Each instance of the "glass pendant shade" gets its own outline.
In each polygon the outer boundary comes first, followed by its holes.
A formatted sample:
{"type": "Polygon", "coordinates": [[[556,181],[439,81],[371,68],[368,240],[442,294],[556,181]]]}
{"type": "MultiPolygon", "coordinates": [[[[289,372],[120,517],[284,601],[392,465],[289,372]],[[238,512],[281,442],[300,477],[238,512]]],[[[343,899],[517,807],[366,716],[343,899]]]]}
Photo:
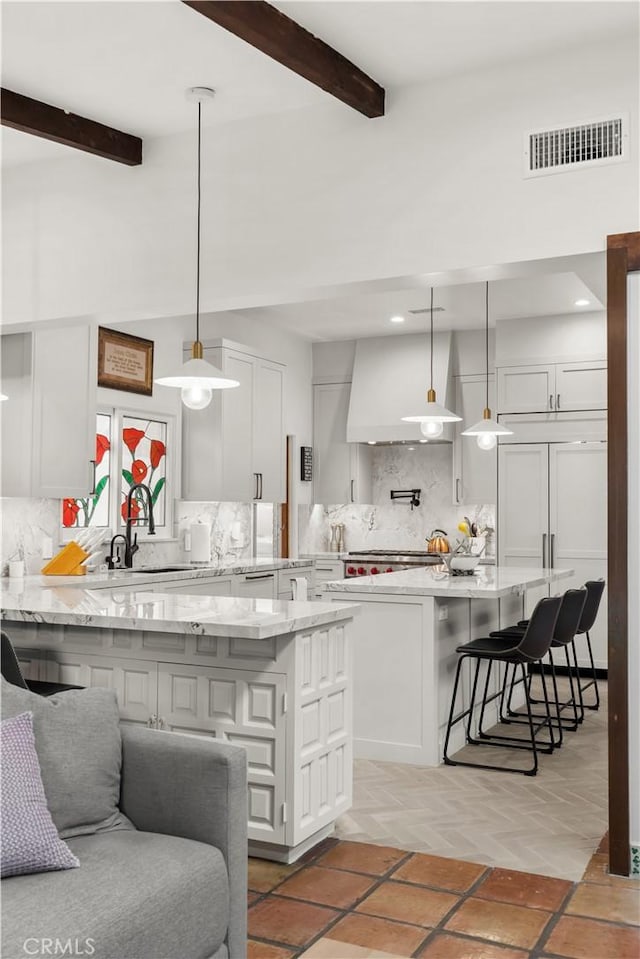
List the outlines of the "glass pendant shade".
{"type": "Polygon", "coordinates": [[[429,421],[420,421],[420,430],[423,436],[433,439],[442,435],[444,429],[444,425],[442,421],[429,420],[429,421]]]}
{"type": "Polygon", "coordinates": [[[173,375],[158,378],[154,381],[159,385],[182,389],[182,400],[185,406],[193,410],[203,409],[210,404],[213,390],[234,388],[240,386],[239,381],[226,377],[223,372],[202,358],[202,344],[195,342],[192,348],[193,355],[191,359],[185,362],[173,375]]]}

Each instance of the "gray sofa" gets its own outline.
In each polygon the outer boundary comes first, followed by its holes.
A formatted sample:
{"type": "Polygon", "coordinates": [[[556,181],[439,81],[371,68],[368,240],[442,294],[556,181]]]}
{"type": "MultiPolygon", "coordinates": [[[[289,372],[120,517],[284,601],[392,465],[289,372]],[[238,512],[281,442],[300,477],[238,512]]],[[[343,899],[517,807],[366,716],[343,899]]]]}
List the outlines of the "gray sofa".
{"type": "Polygon", "coordinates": [[[48,955],[87,956],[104,959],[246,959],[247,811],[246,753],[243,749],[201,738],[121,725],[122,744],[121,809],[138,830],[118,829],[67,839],[68,845],[81,862],[81,868],[13,877],[2,881],[2,956],[6,959],[48,955]]]}

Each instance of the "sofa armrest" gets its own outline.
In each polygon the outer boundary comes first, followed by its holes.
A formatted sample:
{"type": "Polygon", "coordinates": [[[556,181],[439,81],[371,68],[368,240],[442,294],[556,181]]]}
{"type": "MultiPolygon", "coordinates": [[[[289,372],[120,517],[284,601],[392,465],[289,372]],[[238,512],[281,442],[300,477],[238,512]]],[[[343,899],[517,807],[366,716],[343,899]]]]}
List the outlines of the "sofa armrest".
{"type": "Polygon", "coordinates": [[[247,766],[245,749],[207,739],[131,726],[121,725],[123,755],[121,789],[121,809],[138,829],[183,837],[217,846],[224,856],[229,876],[230,916],[227,944],[231,959],[243,959],[246,955],[247,848],[247,766]]]}

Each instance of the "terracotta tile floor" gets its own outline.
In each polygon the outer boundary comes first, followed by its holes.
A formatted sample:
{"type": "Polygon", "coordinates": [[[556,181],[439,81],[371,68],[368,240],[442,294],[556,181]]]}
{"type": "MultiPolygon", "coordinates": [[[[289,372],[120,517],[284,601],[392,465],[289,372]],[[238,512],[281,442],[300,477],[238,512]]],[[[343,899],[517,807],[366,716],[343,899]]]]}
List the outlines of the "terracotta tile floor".
{"type": "Polygon", "coordinates": [[[607,875],[607,844],[603,841],[578,882],[363,843],[329,839],[292,866],[249,860],[249,959],[447,959],[640,959],[640,882],[607,875]]]}

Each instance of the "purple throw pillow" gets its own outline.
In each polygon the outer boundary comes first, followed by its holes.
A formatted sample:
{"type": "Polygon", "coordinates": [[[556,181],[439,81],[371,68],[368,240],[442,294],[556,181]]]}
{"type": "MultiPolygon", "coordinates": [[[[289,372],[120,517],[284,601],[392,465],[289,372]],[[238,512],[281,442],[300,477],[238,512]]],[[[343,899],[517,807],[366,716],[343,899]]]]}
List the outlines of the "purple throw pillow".
{"type": "Polygon", "coordinates": [[[2,878],[13,876],[78,867],[79,862],[59,835],[48,810],[35,743],[31,712],[25,712],[0,723],[1,777],[1,815],[2,829],[0,853],[2,878]]]}

